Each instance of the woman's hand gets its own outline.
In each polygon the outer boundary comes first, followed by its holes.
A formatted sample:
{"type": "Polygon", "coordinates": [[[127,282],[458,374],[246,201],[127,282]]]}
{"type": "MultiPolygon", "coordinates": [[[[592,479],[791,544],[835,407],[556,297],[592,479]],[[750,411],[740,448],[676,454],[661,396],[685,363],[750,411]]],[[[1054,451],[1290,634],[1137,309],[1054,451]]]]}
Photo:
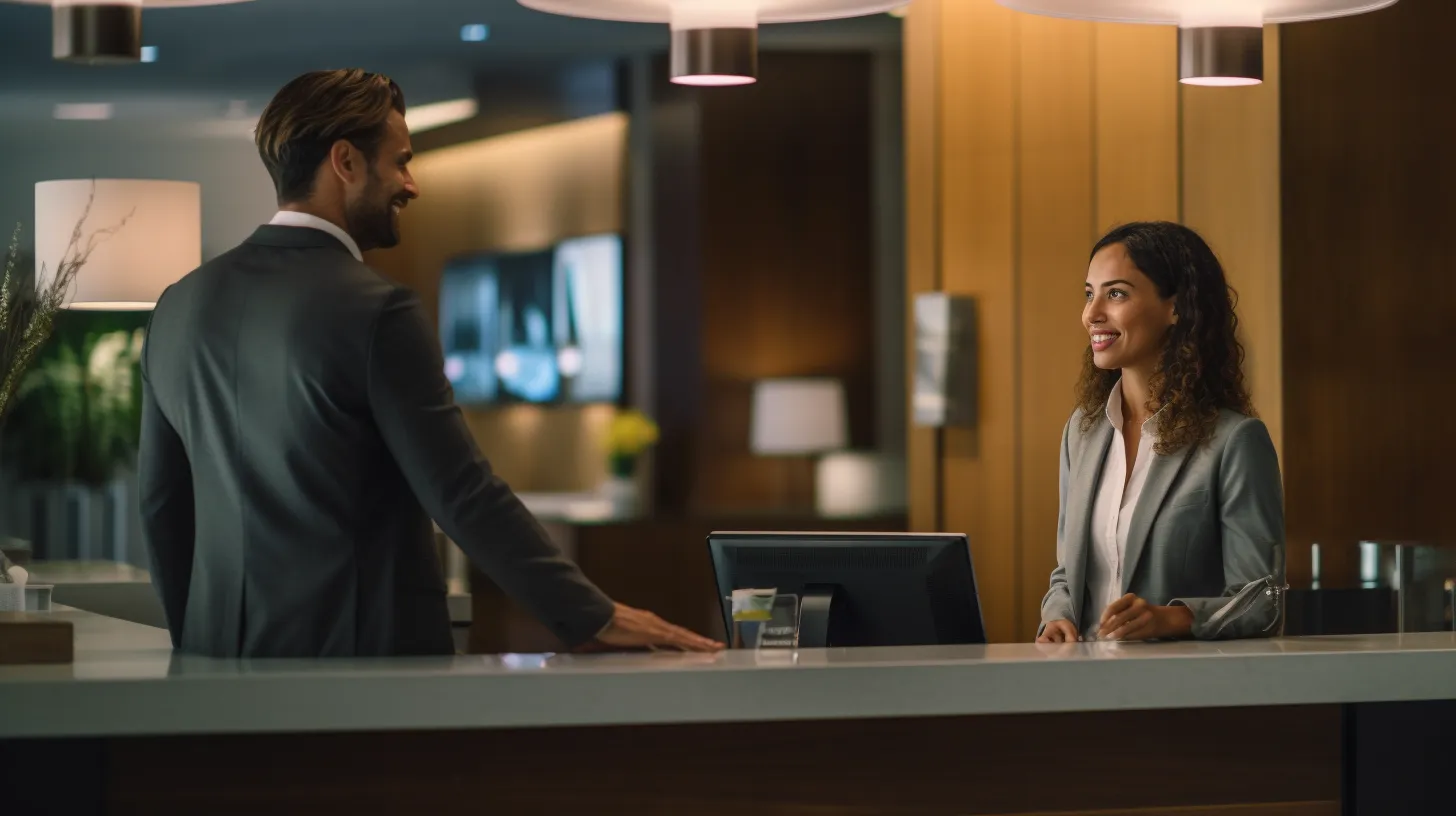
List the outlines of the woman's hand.
{"type": "Polygon", "coordinates": [[[1036,639],[1036,643],[1071,643],[1079,640],[1077,629],[1071,621],[1062,619],[1047,622],[1041,634],[1036,639]]]}
{"type": "Polygon", "coordinates": [[[1191,634],[1194,618],[1191,610],[1183,606],[1161,606],[1153,605],[1130,592],[1108,606],[1101,618],[1097,637],[1102,640],[1144,640],[1185,637],[1191,634]]]}

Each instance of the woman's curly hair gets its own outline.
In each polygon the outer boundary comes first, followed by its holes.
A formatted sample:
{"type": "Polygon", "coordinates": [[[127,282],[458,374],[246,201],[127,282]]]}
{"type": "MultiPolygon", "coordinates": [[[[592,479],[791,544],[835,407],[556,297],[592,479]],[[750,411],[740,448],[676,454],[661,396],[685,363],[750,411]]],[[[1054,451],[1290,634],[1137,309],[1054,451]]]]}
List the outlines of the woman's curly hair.
{"type": "MultiPolygon", "coordinates": [[[[1171,222],[1136,222],[1114,228],[1093,247],[1092,256],[1108,246],[1122,245],[1132,263],[1155,284],[1161,298],[1175,298],[1176,321],[1164,339],[1161,361],[1150,382],[1148,411],[1157,413],[1157,441],[1154,452],[1164,455],[1182,449],[1195,449],[1211,439],[1222,408],[1250,416],[1255,414],[1243,372],[1244,350],[1237,337],[1236,294],[1228,284],[1221,264],[1206,242],[1193,229],[1171,222]]],[[[1102,419],[1110,392],[1120,377],[1120,371],[1098,369],[1088,346],[1077,391],[1077,401],[1082,414],[1081,429],[1085,434],[1102,419]]]]}

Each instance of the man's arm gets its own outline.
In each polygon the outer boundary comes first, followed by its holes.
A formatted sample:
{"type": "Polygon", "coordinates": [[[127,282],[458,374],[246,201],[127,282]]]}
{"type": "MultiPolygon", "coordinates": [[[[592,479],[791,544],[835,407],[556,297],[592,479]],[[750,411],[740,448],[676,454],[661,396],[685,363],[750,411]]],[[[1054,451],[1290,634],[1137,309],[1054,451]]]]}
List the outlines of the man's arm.
{"type": "Polygon", "coordinates": [[[146,369],[146,356],[144,351],[142,368],[143,400],[138,466],[141,517],[149,550],[153,584],[161,599],[173,646],[180,648],[191,579],[195,542],[194,503],[190,463],[180,437],[158,407],[146,369]]]}
{"type": "Polygon", "coordinates": [[[368,399],[379,431],[423,508],[484,572],[570,646],[578,645],[597,637],[613,621],[615,606],[560,550],[480,453],[454,400],[437,341],[419,301],[413,294],[403,291],[392,294],[376,320],[368,364],[368,399]]]}

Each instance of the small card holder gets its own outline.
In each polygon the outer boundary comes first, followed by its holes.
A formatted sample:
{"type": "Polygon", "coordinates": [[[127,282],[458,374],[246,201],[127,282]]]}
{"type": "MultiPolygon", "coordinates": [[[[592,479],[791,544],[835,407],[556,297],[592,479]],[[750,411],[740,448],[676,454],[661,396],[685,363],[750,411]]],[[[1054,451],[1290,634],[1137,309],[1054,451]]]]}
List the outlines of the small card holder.
{"type": "Polygon", "coordinates": [[[732,597],[723,599],[730,609],[731,633],[731,648],[760,650],[777,649],[792,650],[798,648],[799,622],[799,596],[790,594],[780,594],[774,589],[735,590],[732,597]]]}

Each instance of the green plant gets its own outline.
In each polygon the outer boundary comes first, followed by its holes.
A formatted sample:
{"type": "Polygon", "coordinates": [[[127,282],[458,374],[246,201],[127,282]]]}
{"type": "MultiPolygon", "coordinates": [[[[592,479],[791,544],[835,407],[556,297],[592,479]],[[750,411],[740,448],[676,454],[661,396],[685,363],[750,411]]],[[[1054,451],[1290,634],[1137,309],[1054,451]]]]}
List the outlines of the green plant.
{"type": "Polygon", "coordinates": [[[13,462],[22,481],[77,482],[98,487],[112,480],[118,469],[132,463],[139,443],[141,395],[140,366],[145,314],[68,312],[57,317],[54,341],[40,357],[20,387],[12,420],[6,431],[7,458],[13,462]]]}

